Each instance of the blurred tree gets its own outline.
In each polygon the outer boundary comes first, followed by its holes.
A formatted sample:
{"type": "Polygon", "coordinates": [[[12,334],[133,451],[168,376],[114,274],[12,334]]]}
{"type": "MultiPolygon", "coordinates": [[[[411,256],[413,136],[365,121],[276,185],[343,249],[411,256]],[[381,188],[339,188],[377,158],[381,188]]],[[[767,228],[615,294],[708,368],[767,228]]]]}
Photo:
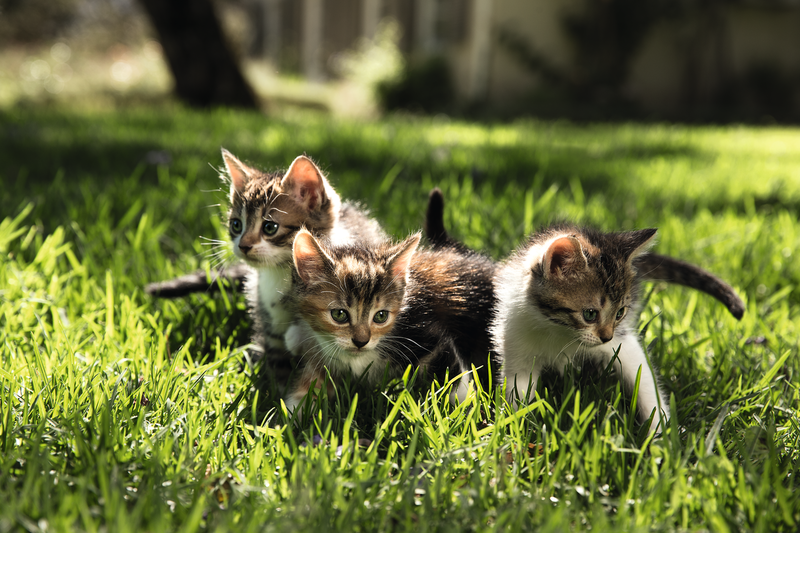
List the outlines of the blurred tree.
{"type": "Polygon", "coordinates": [[[223,32],[211,0],[140,0],[148,14],[159,37],[175,82],[177,96],[188,104],[201,107],[214,106],[230,106],[248,108],[257,108],[257,102],[254,92],[243,76],[236,60],[225,40],[223,32]]]}

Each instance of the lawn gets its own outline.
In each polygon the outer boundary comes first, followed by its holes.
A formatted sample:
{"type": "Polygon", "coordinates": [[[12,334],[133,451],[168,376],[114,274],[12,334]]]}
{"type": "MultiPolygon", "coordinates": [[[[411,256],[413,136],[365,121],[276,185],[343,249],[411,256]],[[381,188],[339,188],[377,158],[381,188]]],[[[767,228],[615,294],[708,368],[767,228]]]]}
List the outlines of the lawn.
{"type": "Polygon", "coordinates": [[[800,359],[797,339],[800,327],[800,129],[768,127],[691,127],[660,124],[579,124],[530,120],[492,124],[399,116],[373,122],[334,120],[319,113],[285,111],[280,117],[228,111],[196,112],[169,106],[112,111],[37,105],[0,111],[0,531],[797,531],[800,520],[800,359]],[[221,165],[220,146],[264,169],[284,168],[302,152],[318,161],[343,197],[362,201],[397,238],[420,229],[429,188],[440,185],[447,199],[446,220],[454,236],[500,260],[539,225],[564,218],[608,229],[659,228],[657,251],[697,263],[728,280],[747,301],[745,317],[738,322],[711,298],[679,287],[646,285],[647,302],[639,324],[674,410],[672,425],[655,441],[640,429],[630,402],[612,375],[548,375],[535,403],[514,413],[490,386],[457,408],[450,406],[439,387],[414,382],[413,372],[365,391],[337,384],[337,396],[299,426],[282,422],[273,390],[253,390],[254,368],[245,353],[250,334],[242,295],[232,293],[169,301],[147,297],[142,286],[215,263],[208,239],[224,238],[220,220],[226,196],[216,168],[221,165]]]}

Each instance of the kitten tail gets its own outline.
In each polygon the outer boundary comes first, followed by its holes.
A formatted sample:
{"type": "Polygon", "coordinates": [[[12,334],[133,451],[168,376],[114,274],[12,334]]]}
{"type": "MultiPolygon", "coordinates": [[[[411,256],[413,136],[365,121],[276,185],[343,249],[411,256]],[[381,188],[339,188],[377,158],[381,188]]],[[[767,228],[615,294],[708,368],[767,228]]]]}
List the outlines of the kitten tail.
{"type": "Polygon", "coordinates": [[[469,256],[478,254],[467,247],[455,239],[451,238],[444,225],[444,201],[442,191],[436,186],[429,194],[429,199],[423,229],[424,238],[436,249],[452,249],[464,255],[469,256]]]}
{"type": "Polygon", "coordinates": [[[677,284],[695,289],[710,295],[725,305],[731,314],[738,320],[742,319],[745,309],[745,305],[743,301],[729,284],[707,271],[691,264],[667,256],[656,254],[644,254],[634,259],[634,264],[641,278],[651,281],[657,281],[677,284]]]}
{"type": "Polygon", "coordinates": [[[145,292],[153,297],[164,298],[176,298],[183,297],[196,292],[205,293],[213,293],[221,290],[223,286],[232,287],[238,291],[242,289],[246,277],[250,270],[245,264],[237,264],[226,268],[213,271],[199,270],[170,280],[152,283],[145,286],[145,292]]]}
{"type": "Polygon", "coordinates": [[[423,230],[427,239],[435,247],[439,246],[449,241],[449,237],[445,228],[443,220],[444,204],[443,195],[440,189],[437,187],[430,191],[429,198],[423,230]]]}

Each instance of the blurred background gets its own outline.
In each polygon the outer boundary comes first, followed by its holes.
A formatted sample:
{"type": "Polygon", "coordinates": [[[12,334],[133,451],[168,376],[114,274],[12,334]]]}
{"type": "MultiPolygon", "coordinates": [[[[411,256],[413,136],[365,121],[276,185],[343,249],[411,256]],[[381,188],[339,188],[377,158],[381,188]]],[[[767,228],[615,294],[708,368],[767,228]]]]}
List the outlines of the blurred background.
{"type": "Polygon", "coordinates": [[[368,118],[389,110],[507,118],[522,115],[579,119],[663,119],[687,121],[790,123],[800,121],[800,0],[173,0],[0,0],[0,108],[28,102],[73,101],[110,105],[178,100],[194,106],[233,106],[268,110],[287,106],[311,107],[347,117],[368,118]]]}

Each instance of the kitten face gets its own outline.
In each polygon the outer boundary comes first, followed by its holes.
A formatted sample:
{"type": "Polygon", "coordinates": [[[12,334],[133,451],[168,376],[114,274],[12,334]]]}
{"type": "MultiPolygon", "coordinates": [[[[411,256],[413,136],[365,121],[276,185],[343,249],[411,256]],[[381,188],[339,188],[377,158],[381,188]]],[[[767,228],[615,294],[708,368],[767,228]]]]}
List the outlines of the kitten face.
{"type": "Polygon", "coordinates": [[[610,293],[603,288],[603,282],[593,272],[584,274],[551,286],[546,296],[533,299],[542,312],[547,313],[550,320],[573,331],[576,338],[586,345],[596,345],[610,341],[614,336],[615,329],[624,319],[632,300],[630,285],[624,280],[609,281],[614,287],[610,293]]]}
{"type": "Polygon", "coordinates": [[[292,256],[292,244],[297,233],[303,225],[318,234],[326,234],[335,226],[340,204],[339,198],[315,164],[305,156],[297,157],[286,173],[265,173],[247,166],[223,148],[222,153],[230,183],[230,208],[228,218],[228,229],[235,255],[255,268],[271,267],[290,263],[292,256]]]}
{"type": "Polygon", "coordinates": [[[637,407],[640,419],[646,422],[654,411],[656,420],[648,425],[652,434],[669,418],[669,409],[634,327],[638,310],[636,258],[648,249],[655,234],[655,229],[607,234],[570,225],[549,227],[538,233],[500,269],[494,281],[498,294],[498,306],[492,328],[493,343],[503,360],[503,374],[507,380],[505,395],[515,401],[520,398],[531,398],[545,369],[563,370],[565,365],[578,360],[590,360],[605,367],[612,365],[629,395],[638,390],[637,407]]]}
{"type": "Polygon", "coordinates": [[[396,246],[366,246],[355,245],[324,249],[308,231],[301,230],[294,242],[294,261],[298,277],[296,288],[299,314],[309,325],[325,359],[336,360],[355,371],[361,368],[359,361],[375,361],[381,340],[391,331],[403,305],[409,263],[419,241],[419,236],[413,237],[396,246]]]}
{"type": "Polygon", "coordinates": [[[558,236],[547,243],[543,258],[531,267],[532,283],[529,288],[529,300],[553,323],[567,330],[584,345],[594,346],[609,342],[614,338],[616,329],[625,319],[635,299],[635,272],[631,263],[634,257],[645,251],[656,230],[644,230],[630,233],[604,234],[577,235],[558,236]]]}

